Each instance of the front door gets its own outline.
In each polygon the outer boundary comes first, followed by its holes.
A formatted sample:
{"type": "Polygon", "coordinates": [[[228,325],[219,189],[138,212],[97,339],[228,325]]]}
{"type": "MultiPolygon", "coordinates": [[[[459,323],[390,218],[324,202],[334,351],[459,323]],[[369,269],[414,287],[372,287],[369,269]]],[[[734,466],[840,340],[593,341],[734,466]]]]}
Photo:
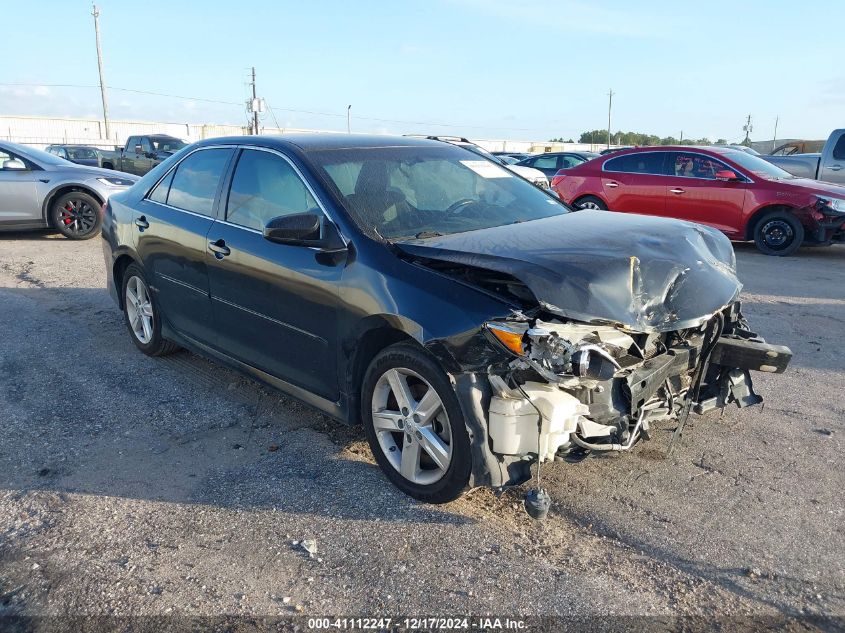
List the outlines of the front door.
{"type": "Polygon", "coordinates": [[[42,219],[42,213],[37,196],[36,182],[39,174],[43,176],[44,172],[36,168],[33,164],[10,152],[0,149],[0,224],[7,224],[36,222],[42,219]],[[24,165],[26,169],[14,169],[3,165],[12,161],[24,165]]]}
{"type": "Polygon", "coordinates": [[[666,216],[691,221],[711,226],[723,232],[730,237],[742,238],[741,221],[747,186],[746,181],[721,181],[716,179],[715,174],[721,170],[736,171],[711,156],[692,152],[673,152],[667,164],[666,191],[666,216]]]}
{"type": "Polygon", "coordinates": [[[323,216],[323,221],[328,222],[312,193],[292,164],[277,152],[255,149],[243,149],[235,167],[228,193],[221,204],[225,204],[225,221],[215,223],[208,237],[210,287],[214,317],[222,351],[252,366],[332,401],[339,399],[336,363],[338,285],[343,266],[314,248],[273,243],[263,237],[263,228],[270,219],[289,214],[313,212],[323,216]]]}
{"type": "Polygon", "coordinates": [[[602,174],[602,192],[609,209],[613,211],[662,216],[665,210],[666,179],[663,174],[666,152],[636,152],[611,158],[605,161],[602,174]]]}
{"type": "Polygon", "coordinates": [[[136,247],[162,314],[170,326],[178,332],[192,339],[212,345],[215,341],[209,289],[207,262],[207,235],[214,221],[217,199],[222,177],[234,152],[232,148],[209,148],[195,151],[182,160],[150,193],[135,209],[133,230],[136,235],[136,247]]]}

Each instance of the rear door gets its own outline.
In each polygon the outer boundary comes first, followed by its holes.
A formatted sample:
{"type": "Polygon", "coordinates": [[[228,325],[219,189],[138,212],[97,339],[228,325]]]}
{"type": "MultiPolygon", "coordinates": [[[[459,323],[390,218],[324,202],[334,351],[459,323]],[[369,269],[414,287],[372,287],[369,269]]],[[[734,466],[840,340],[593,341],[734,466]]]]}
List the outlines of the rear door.
{"type": "Polygon", "coordinates": [[[336,348],[338,286],[343,266],[316,248],[274,243],[263,238],[263,228],[270,219],[285,215],[312,212],[329,222],[309,185],[287,157],[272,150],[244,147],[239,157],[220,210],[225,209],[225,219],[214,224],[207,241],[215,250],[209,258],[209,275],[215,326],[220,335],[220,347],[225,353],[265,372],[333,401],[338,399],[336,348]]]}
{"type": "Polygon", "coordinates": [[[134,213],[136,247],[164,318],[178,332],[192,339],[211,345],[215,344],[207,265],[208,256],[207,235],[214,222],[222,178],[235,151],[229,147],[210,147],[197,150],[188,155],[157,184],[137,207],[134,213]]]}
{"type": "Polygon", "coordinates": [[[845,184],[845,131],[839,131],[840,136],[837,140],[831,139],[830,144],[834,144],[832,151],[826,146],[821,158],[818,176],[818,180],[840,184],[845,184]]]}
{"type": "Polygon", "coordinates": [[[43,177],[44,173],[37,166],[17,155],[0,148],[0,224],[7,224],[36,222],[42,219],[42,211],[38,200],[36,182],[39,176],[43,177]],[[28,169],[18,170],[4,168],[4,162],[15,160],[24,163],[28,169]]]}
{"type": "Polygon", "coordinates": [[[664,175],[664,165],[667,152],[654,152],[638,152],[612,157],[604,162],[602,170],[602,191],[610,210],[615,211],[660,216],[665,214],[666,179],[664,175]]]}
{"type": "Polygon", "coordinates": [[[722,231],[730,237],[739,237],[742,232],[742,213],[748,184],[747,179],[731,167],[712,156],[694,151],[670,153],[667,165],[665,214],[670,217],[706,224],[722,231]],[[715,174],[723,170],[734,171],[742,180],[728,182],[717,180],[715,174]]]}

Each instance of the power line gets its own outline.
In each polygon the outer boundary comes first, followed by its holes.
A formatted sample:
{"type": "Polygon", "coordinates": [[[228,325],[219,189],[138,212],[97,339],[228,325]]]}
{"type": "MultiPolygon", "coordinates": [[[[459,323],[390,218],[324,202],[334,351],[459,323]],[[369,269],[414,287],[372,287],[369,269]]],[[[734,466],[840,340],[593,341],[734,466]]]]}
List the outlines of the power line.
{"type": "MultiPolygon", "coordinates": [[[[477,125],[423,121],[417,121],[360,116],[356,116],[355,120],[408,125],[417,125],[437,127],[478,129],[497,129],[513,131],[545,131],[545,128],[534,128],[502,127],[491,125],[477,125]]],[[[242,103],[198,97],[194,97],[151,91],[110,86],[108,90],[192,101],[244,107],[242,103]]],[[[94,89],[100,85],[24,83],[6,83],[0,82],[0,86],[17,87],[79,88],[94,89]]],[[[338,118],[346,118],[346,113],[336,113],[288,108],[274,108],[281,111],[299,114],[306,114],[338,118]]],[[[573,128],[568,128],[568,131],[578,131],[573,128]]]]}

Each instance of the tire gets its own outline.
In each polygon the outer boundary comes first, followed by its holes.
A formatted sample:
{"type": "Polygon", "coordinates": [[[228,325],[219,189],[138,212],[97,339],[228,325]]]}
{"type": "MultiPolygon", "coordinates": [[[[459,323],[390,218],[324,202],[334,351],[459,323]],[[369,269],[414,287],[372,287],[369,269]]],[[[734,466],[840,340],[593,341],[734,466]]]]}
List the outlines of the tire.
{"type": "Polygon", "coordinates": [[[386,476],[401,491],[418,500],[430,503],[446,503],[459,497],[467,488],[472,463],[469,438],[456,394],[447,376],[435,361],[421,350],[407,343],[401,343],[386,348],[375,357],[366,372],[362,386],[362,418],[366,435],[375,459],[386,476]],[[406,388],[404,399],[409,406],[403,407],[394,387],[396,380],[401,381],[399,390],[406,388]]]}
{"type": "Polygon", "coordinates": [[[133,263],[128,266],[124,272],[121,290],[123,303],[124,320],[134,344],[145,354],[149,356],[162,356],[173,353],[179,349],[177,345],[162,338],[161,316],[142,269],[138,264],[133,263]],[[139,300],[140,304],[132,301],[129,291],[139,300]]]}
{"type": "Polygon", "coordinates": [[[804,238],[804,228],[797,218],[791,214],[783,211],[773,211],[762,216],[756,224],[753,234],[755,244],[759,251],[769,256],[790,256],[802,245],[804,238]]]}
{"type": "Polygon", "coordinates": [[[585,196],[574,202],[573,207],[577,210],[587,209],[598,210],[608,210],[607,205],[600,198],[593,196],[585,196]]]}
{"type": "Polygon", "coordinates": [[[79,191],[73,191],[60,196],[53,204],[50,211],[50,220],[53,227],[64,236],[70,239],[82,240],[89,239],[99,234],[103,219],[102,207],[94,197],[87,193],[79,191]]]}

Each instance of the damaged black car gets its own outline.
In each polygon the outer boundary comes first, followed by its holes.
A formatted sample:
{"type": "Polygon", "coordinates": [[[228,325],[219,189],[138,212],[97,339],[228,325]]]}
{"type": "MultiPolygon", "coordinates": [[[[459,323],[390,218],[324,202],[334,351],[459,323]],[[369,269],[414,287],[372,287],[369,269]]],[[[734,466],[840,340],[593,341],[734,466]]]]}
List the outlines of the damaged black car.
{"type": "Polygon", "coordinates": [[[627,451],[648,438],[650,426],[660,420],[676,421],[679,434],[688,416],[731,405],[743,407],[762,402],[752,385],[750,371],[784,372],[792,356],[788,348],[766,343],[742,317],[733,249],[721,232],[700,225],[663,218],[571,209],[504,167],[461,148],[425,139],[340,135],[216,138],[186,147],[108,203],[102,232],[111,294],[123,311],[130,338],[141,351],[154,357],[184,348],[217,360],[277,388],[345,423],[362,424],[374,455],[387,477],[405,493],[428,502],[447,502],[474,485],[500,488],[525,482],[535,461],[573,460],[608,451],[627,451]]]}

